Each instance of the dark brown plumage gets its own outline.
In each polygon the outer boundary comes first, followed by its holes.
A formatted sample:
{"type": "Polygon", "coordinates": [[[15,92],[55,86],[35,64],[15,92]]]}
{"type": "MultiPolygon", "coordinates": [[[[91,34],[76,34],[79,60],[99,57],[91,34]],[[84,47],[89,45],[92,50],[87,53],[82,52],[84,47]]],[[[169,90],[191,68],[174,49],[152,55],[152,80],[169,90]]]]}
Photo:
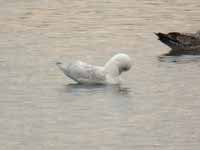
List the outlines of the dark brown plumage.
{"type": "Polygon", "coordinates": [[[154,33],[158,36],[159,40],[171,48],[171,51],[166,55],[200,55],[200,32],[192,33],[194,34],[174,32],[171,32],[167,34],[161,33],[154,33]]]}

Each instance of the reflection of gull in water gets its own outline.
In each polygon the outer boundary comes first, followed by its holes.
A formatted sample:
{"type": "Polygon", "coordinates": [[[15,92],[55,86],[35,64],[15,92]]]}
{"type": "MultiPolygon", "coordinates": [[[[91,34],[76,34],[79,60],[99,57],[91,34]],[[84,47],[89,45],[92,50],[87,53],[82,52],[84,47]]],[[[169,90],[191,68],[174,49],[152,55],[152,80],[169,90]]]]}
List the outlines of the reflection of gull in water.
{"type": "Polygon", "coordinates": [[[67,92],[72,93],[75,95],[78,94],[78,95],[83,94],[87,94],[85,93],[89,94],[94,95],[93,93],[98,94],[108,95],[112,94],[110,95],[115,95],[120,96],[118,95],[125,96],[130,96],[131,89],[127,87],[122,87],[122,86],[118,84],[119,85],[114,84],[116,85],[95,84],[97,85],[87,84],[77,84],[73,83],[75,84],[70,84],[66,85],[66,88],[67,92]]]}
{"type": "Polygon", "coordinates": [[[63,71],[65,75],[77,82],[83,84],[119,84],[120,82],[120,77],[119,77],[122,72],[128,71],[131,67],[131,62],[129,56],[125,54],[119,53],[112,57],[103,67],[91,65],[80,61],[77,61],[68,63],[64,63],[58,62],[56,63],[59,68],[63,71]]]}

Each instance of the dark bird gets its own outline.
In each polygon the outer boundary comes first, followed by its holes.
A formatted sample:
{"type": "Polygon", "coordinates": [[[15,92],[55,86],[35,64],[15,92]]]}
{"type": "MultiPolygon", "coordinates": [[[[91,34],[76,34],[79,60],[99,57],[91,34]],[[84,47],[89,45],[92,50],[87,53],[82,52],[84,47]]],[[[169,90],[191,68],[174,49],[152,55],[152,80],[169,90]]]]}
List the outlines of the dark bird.
{"type": "Polygon", "coordinates": [[[187,33],[171,32],[167,34],[161,33],[154,33],[158,36],[158,40],[165,44],[171,48],[171,50],[167,55],[200,55],[200,31],[199,31],[195,33],[187,33]]]}

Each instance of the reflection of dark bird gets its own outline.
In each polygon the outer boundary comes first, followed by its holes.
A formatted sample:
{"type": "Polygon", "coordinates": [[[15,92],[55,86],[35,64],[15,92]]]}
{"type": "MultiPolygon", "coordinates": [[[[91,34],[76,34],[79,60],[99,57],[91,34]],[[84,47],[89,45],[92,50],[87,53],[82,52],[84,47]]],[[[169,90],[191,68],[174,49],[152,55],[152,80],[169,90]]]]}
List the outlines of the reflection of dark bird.
{"type": "Polygon", "coordinates": [[[199,31],[195,33],[187,33],[171,32],[167,34],[161,33],[154,33],[158,36],[159,40],[171,48],[171,51],[166,55],[200,55],[200,31],[199,31]]]}

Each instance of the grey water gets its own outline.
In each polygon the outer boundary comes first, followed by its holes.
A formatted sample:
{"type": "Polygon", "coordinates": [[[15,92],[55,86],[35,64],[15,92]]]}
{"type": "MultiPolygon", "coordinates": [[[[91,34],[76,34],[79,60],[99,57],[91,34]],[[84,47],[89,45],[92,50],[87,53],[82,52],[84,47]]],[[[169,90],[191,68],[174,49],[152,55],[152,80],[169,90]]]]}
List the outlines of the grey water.
{"type": "Polygon", "coordinates": [[[97,150],[200,150],[200,57],[196,56],[166,57],[159,57],[169,51],[168,47],[158,41],[153,32],[168,32],[172,31],[185,32],[195,32],[200,29],[200,0],[156,0],[152,1],[148,0],[71,0],[0,0],[0,145],[0,149],[5,150],[97,150]],[[132,59],[132,70],[122,75],[123,83],[119,86],[91,86],[77,85],[63,74],[55,65],[56,61],[80,60],[97,65],[104,65],[107,60],[115,54],[121,52],[128,54],[132,59]]]}

